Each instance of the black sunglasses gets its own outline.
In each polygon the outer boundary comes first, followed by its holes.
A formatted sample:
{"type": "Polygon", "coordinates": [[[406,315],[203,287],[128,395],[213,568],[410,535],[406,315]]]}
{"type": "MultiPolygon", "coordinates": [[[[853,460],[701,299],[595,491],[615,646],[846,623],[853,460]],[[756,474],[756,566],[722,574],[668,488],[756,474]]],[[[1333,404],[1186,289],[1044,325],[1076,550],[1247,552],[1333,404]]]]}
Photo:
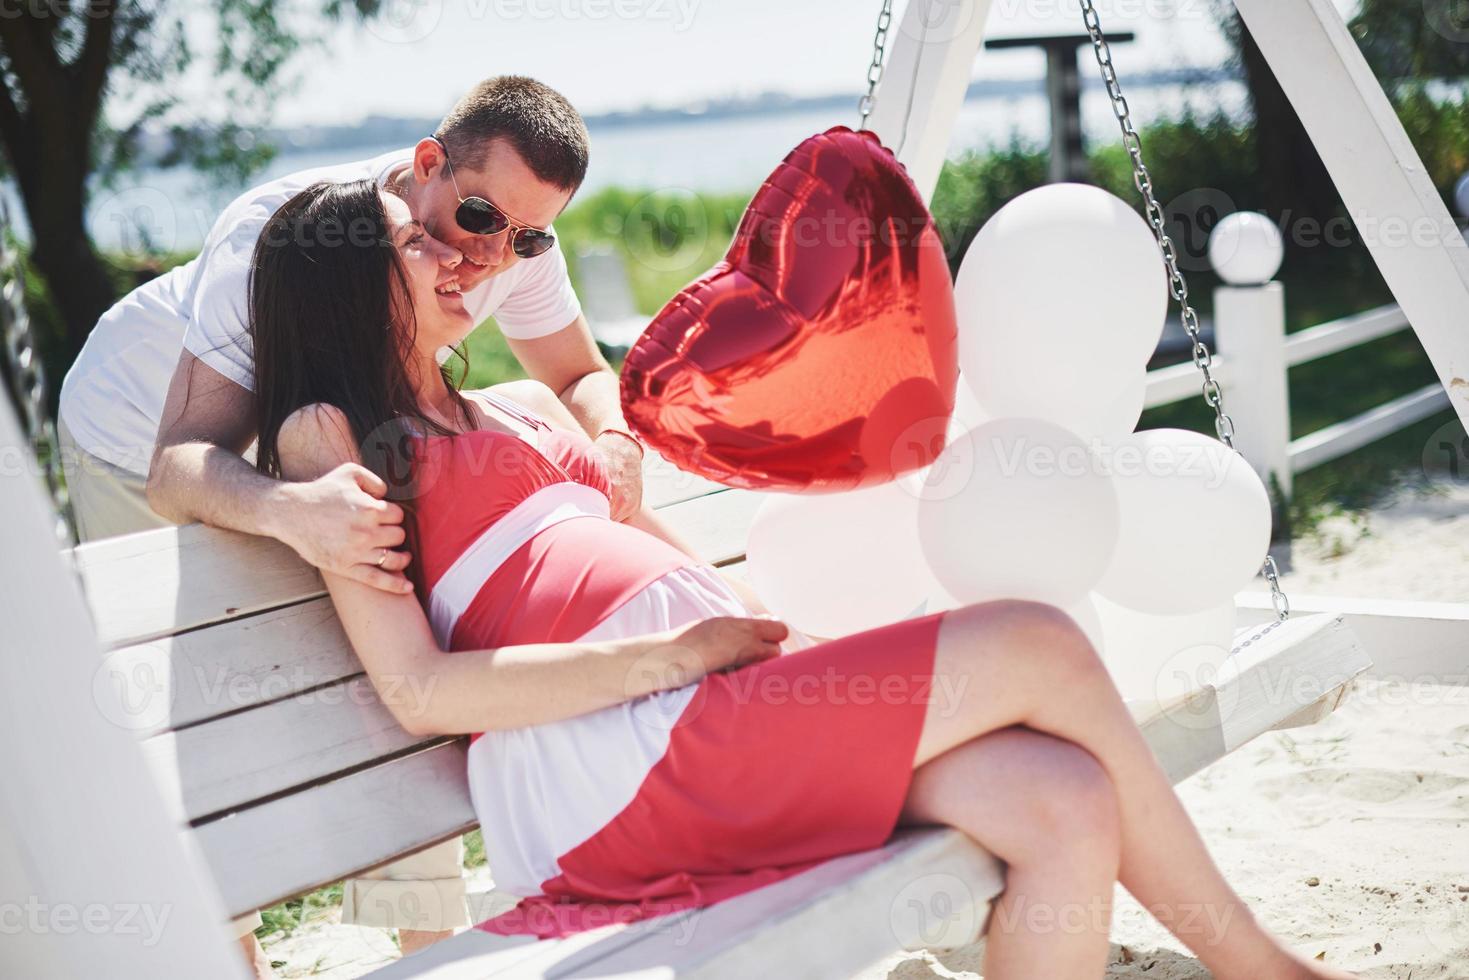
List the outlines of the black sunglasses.
{"type": "Polygon", "coordinates": [[[537,229],[514,224],[504,212],[486,199],[478,197],[465,198],[459,190],[446,144],[435,135],[434,140],[442,148],[456,196],[461,201],[455,213],[455,220],[462,229],[472,234],[491,236],[511,229],[510,246],[515,254],[523,258],[532,258],[546,252],[555,242],[555,237],[551,233],[537,229]]]}

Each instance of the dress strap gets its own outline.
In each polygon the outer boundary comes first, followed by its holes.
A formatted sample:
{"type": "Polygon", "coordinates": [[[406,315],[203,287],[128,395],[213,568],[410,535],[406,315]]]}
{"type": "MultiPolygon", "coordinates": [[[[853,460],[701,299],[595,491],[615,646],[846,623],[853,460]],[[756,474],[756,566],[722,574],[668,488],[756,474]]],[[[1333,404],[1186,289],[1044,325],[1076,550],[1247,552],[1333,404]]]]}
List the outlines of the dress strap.
{"type": "Polygon", "coordinates": [[[472,393],[487,400],[502,411],[533,427],[549,431],[552,427],[542,417],[516,402],[491,390],[481,389],[472,393]]]}

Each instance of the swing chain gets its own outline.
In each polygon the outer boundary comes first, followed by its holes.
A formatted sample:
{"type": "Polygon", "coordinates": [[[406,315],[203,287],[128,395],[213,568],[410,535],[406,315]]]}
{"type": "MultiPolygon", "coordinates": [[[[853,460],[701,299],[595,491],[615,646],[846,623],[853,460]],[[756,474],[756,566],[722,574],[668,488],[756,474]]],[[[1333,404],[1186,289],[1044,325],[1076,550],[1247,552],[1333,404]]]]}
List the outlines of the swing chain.
{"type": "Polygon", "coordinates": [[[859,100],[860,121],[858,127],[858,132],[866,129],[868,119],[876,103],[875,93],[882,76],[885,47],[892,14],[892,0],[884,0],[877,23],[874,41],[873,56],[867,72],[867,91],[859,100]]]}
{"type": "MultiPolygon", "coordinates": [[[[1201,338],[1198,317],[1190,302],[1187,282],[1178,265],[1174,243],[1167,232],[1164,212],[1156,197],[1149,172],[1143,160],[1141,139],[1132,121],[1128,104],[1123,94],[1093,0],[1079,0],[1083,18],[1114,114],[1120,127],[1124,145],[1132,161],[1134,182],[1143,199],[1147,220],[1153,231],[1167,269],[1171,294],[1180,305],[1182,325],[1192,343],[1191,358],[1203,377],[1202,392],[1206,402],[1214,409],[1216,434],[1221,441],[1233,451],[1235,433],[1233,421],[1223,410],[1223,390],[1210,370],[1212,358],[1208,347],[1201,338]]],[[[1261,569],[1270,586],[1272,603],[1279,623],[1290,615],[1289,600],[1280,586],[1275,561],[1268,553],[1261,569]]]]}
{"type": "Polygon", "coordinates": [[[66,487],[61,472],[61,460],[55,426],[46,413],[47,383],[30,318],[26,310],[23,259],[11,239],[11,226],[8,205],[0,199],[0,334],[5,345],[5,362],[21,412],[21,423],[34,458],[42,462],[44,482],[56,516],[55,531],[59,544],[68,548],[73,542],[70,524],[65,517],[70,509],[66,487]]]}

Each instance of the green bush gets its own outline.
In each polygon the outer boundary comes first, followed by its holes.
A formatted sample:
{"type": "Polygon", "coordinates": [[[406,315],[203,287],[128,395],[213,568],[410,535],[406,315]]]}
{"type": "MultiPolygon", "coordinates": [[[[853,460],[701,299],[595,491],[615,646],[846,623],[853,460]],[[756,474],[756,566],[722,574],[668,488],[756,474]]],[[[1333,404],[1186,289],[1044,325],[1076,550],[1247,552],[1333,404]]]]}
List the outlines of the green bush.
{"type": "Polygon", "coordinates": [[[752,193],[711,194],[677,190],[646,191],[621,188],[608,188],[575,203],[555,223],[575,279],[576,254],[583,249],[604,248],[616,251],[624,257],[634,302],[641,313],[652,314],[662,307],[676,292],[723,257],[752,193]]]}
{"type": "Polygon", "coordinates": [[[1469,171],[1469,105],[1462,91],[1451,99],[1438,99],[1431,95],[1422,84],[1400,86],[1395,93],[1394,103],[1400,118],[1423,162],[1430,178],[1452,209],[1452,190],[1459,177],[1469,171]]]}
{"type": "Polygon", "coordinates": [[[952,270],[956,271],[965,251],[980,227],[1007,202],[1016,196],[1046,183],[1048,157],[1045,151],[1013,138],[1005,149],[983,152],[971,150],[944,164],[931,203],[931,209],[952,270]]]}

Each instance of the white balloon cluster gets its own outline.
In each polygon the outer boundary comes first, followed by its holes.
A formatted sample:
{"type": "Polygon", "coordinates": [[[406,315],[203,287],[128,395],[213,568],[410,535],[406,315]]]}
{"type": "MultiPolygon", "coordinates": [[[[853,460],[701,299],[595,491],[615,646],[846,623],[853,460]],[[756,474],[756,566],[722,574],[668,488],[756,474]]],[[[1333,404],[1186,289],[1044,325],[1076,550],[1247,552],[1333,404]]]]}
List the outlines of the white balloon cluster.
{"type": "Polygon", "coordinates": [[[986,223],[968,248],[955,284],[961,378],[946,450],[932,466],[881,486],[835,495],[770,495],[754,519],[747,551],[752,584],[774,612],[805,633],[832,638],[927,612],[1007,597],[1047,602],[1068,612],[1096,645],[1125,699],[1163,702],[1211,680],[1230,649],[1234,625],[1233,595],[1257,573],[1268,548],[1271,526],[1269,494],[1245,460],[1213,438],[1177,428],[1134,432],[1144,402],[1146,364],[1158,343],[1167,311],[1168,287],[1156,242],[1147,224],[1120,199],[1090,185],[1054,184],[1018,196],[986,223]]]}

